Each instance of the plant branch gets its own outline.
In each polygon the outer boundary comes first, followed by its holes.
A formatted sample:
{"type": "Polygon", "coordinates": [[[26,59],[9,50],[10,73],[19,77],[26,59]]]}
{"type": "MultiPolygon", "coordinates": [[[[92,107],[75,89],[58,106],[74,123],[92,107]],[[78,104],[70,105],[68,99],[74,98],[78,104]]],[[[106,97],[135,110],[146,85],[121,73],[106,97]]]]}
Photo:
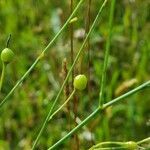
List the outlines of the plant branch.
{"type": "Polygon", "coordinates": [[[90,149],[88,150],[121,150],[126,149],[128,148],[122,146],[120,147],[108,147],[102,148],[90,149]]]}
{"type": "Polygon", "coordinates": [[[33,69],[40,60],[44,55],[44,54],[50,47],[55,41],[62,32],[67,26],[74,15],[80,7],[82,3],[84,0],[80,0],[78,4],[74,10],[65,23],[59,31],[55,36],[49,43],[46,47],[42,52],[40,55],[31,66],[26,72],[14,86],[2,101],[0,104],[0,107],[4,106],[3,105],[8,99],[15,90],[22,82],[28,75],[33,69]]]}
{"type": "Polygon", "coordinates": [[[118,97],[113,100],[110,101],[103,105],[103,109],[105,109],[110,106],[111,106],[116,103],[125,98],[126,98],[131,95],[141,90],[142,90],[150,85],[150,80],[146,82],[137,87],[130,91],[118,97]]]}
{"type": "Polygon", "coordinates": [[[138,145],[141,144],[145,143],[149,141],[150,143],[150,137],[146,138],[142,140],[137,142],[138,145]]]}
{"type": "Polygon", "coordinates": [[[150,83],[150,80],[146,82],[137,87],[130,91],[116,98],[105,104],[101,107],[99,107],[85,119],[78,125],[74,128],[66,135],[53,145],[47,150],[51,150],[55,148],[65,141],[68,138],[73,134],[79,130],[79,129],[90,121],[100,112],[108,107],[113,105],[119,102],[123,99],[129,97],[131,95],[132,95],[137,92],[147,87],[149,87],[150,83]]]}
{"type": "Polygon", "coordinates": [[[50,116],[48,121],[50,121],[62,108],[70,101],[74,94],[76,90],[74,89],[73,91],[68,98],[56,111],[50,116]]]}
{"type": "Polygon", "coordinates": [[[36,139],[32,148],[32,150],[36,147],[35,146],[37,143],[39,139],[45,128],[50,116],[51,116],[53,110],[61,94],[61,91],[62,93],[64,87],[67,82],[67,80],[68,80],[71,73],[74,67],[82,52],[86,43],[86,40],[87,42],[89,36],[93,30],[100,15],[102,11],[102,10],[106,4],[107,0],[105,0],[101,6],[95,19],[88,33],[87,34],[87,35],[83,43],[76,56],[72,65],[69,70],[67,75],[58,93],[53,103],[51,108],[48,113],[45,120],[44,121],[36,139]]]}
{"type": "Polygon", "coordinates": [[[97,115],[100,111],[101,110],[103,109],[98,108],[92,113],[84,120],[78,125],[74,128],[66,135],[62,138],[56,143],[49,148],[48,150],[51,150],[55,148],[61,144],[63,142],[69,137],[82,127],[86,124],[97,115]]]}

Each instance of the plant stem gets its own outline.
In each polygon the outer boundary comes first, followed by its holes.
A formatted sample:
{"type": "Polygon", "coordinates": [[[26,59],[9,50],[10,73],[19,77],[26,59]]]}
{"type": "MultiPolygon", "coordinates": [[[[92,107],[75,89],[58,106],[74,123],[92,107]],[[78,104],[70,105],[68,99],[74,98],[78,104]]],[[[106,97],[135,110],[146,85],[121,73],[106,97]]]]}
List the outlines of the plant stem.
{"type": "Polygon", "coordinates": [[[115,7],[115,1],[117,0],[112,0],[111,2],[111,6],[109,20],[109,33],[108,38],[106,44],[106,48],[104,61],[102,74],[101,81],[100,89],[99,98],[99,106],[102,106],[103,105],[104,95],[104,90],[106,78],[106,74],[108,62],[109,55],[110,51],[110,47],[112,34],[112,29],[113,19],[115,7]]]}
{"type": "Polygon", "coordinates": [[[0,82],[0,93],[2,88],[2,87],[4,79],[5,73],[6,64],[3,62],[2,63],[2,70],[0,82]]]}
{"type": "Polygon", "coordinates": [[[63,142],[74,133],[79,129],[89,122],[93,117],[94,119],[94,116],[98,114],[100,110],[103,110],[99,108],[98,108],[92,113],[84,120],[78,125],[70,131],[67,135],[62,138],[56,143],[49,148],[48,150],[51,150],[55,148],[63,142]]]}
{"type": "Polygon", "coordinates": [[[104,147],[106,148],[102,148],[90,149],[88,150],[119,150],[126,149],[127,150],[127,148],[125,147],[104,147]]]}
{"type": "Polygon", "coordinates": [[[146,82],[137,87],[130,91],[112,100],[103,105],[103,109],[105,109],[110,106],[111,106],[116,103],[125,98],[139,91],[144,89],[145,88],[149,86],[150,82],[150,80],[146,82]]]}
{"type": "Polygon", "coordinates": [[[76,90],[74,89],[73,91],[68,98],[56,111],[50,116],[48,121],[50,121],[54,116],[55,115],[68,103],[73,96],[76,90]]]}
{"type": "Polygon", "coordinates": [[[101,107],[99,107],[85,119],[78,125],[74,128],[66,135],[53,145],[47,150],[51,150],[55,148],[65,141],[65,140],[77,131],[83,126],[93,119],[99,112],[102,112],[102,110],[106,109],[106,108],[115,104],[118,102],[119,102],[123,99],[128,97],[133,94],[149,86],[150,84],[150,80],[146,82],[137,87],[130,91],[116,98],[105,104],[101,107]]]}
{"type": "Polygon", "coordinates": [[[93,148],[97,148],[101,146],[108,145],[112,145],[110,144],[117,145],[121,146],[125,144],[124,142],[118,142],[108,141],[106,142],[102,142],[94,146],[93,147],[93,148]]]}
{"type": "MultiPolygon", "coordinates": [[[[71,65],[73,64],[74,60],[74,41],[73,37],[74,31],[74,23],[71,23],[70,26],[70,51],[71,61],[71,65]]],[[[77,111],[76,107],[77,109],[77,105],[78,103],[75,95],[74,94],[73,101],[73,110],[75,115],[74,117],[75,127],[76,125],[76,121],[77,111]]],[[[79,144],[78,136],[76,135],[74,135],[74,139],[76,144],[75,143],[76,147],[76,150],[78,150],[79,144]]],[[[76,68],[73,68],[72,71],[72,76],[71,83],[72,81],[71,86],[71,90],[73,90],[74,86],[73,88],[74,74],[74,69],[76,68]]],[[[72,13],[73,9],[74,0],[70,0],[70,13],[72,13]]],[[[71,111],[70,109],[69,111],[71,111]]],[[[70,125],[71,127],[71,124],[70,125]]]]}
{"type": "MultiPolygon", "coordinates": [[[[71,64],[73,64],[74,58],[74,49],[73,45],[74,47],[73,34],[74,30],[73,23],[71,23],[70,26],[70,46],[71,54],[70,52],[71,58],[71,64]]],[[[73,0],[70,0],[70,13],[72,13],[73,9],[73,0]]],[[[73,91],[73,87],[74,73],[74,68],[72,71],[72,83],[71,87],[72,85],[72,89],[73,91]]]]}
{"type": "Polygon", "coordinates": [[[150,143],[150,137],[146,138],[142,140],[137,142],[138,145],[141,144],[145,143],[149,141],[150,143]]]}
{"type": "MultiPolygon", "coordinates": [[[[90,76],[91,71],[90,73],[91,68],[90,65],[91,65],[90,50],[90,45],[91,47],[90,42],[90,36],[87,41],[87,49],[88,63],[88,69],[87,67],[88,73],[88,92],[89,102],[91,102],[91,91],[90,93],[91,87],[90,82],[91,74],[90,76]]],[[[86,32],[87,34],[90,28],[91,18],[91,1],[93,0],[88,0],[87,11],[87,17],[86,28],[86,32]]]]}
{"type": "Polygon", "coordinates": [[[96,22],[97,22],[100,15],[102,11],[102,10],[106,4],[107,0],[105,0],[101,6],[97,15],[88,33],[87,34],[87,35],[83,43],[76,56],[72,65],[69,70],[67,75],[58,93],[53,103],[51,108],[48,113],[45,120],[44,119],[44,123],[43,123],[41,128],[36,139],[32,148],[32,150],[36,147],[35,146],[37,143],[39,139],[45,128],[51,114],[61,94],[61,92],[62,92],[65,85],[72,71],[72,70],[74,67],[77,61],[81,54],[81,53],[83,50],[87,40],[90,34],[93,30],[96,24],[96,22]]]}
{"type": "Polygon", "coordinates": [[[2,107],[2,106],[7,100],[15,90],[22,82],[28,75],[33,69],[39,61],[41,58],[41,56],[44,56],[44,54],[50,47],[55,41],[62,32],[67,26],[72,18],[80,7],[82,3],[84,0],[80,0],[76,7],[65,23],[59,31],[55,36],[49,43],[45,48],[40,55],[31,66],[26,72],[14,86],[10,91],[5,97],[0,104],[0,107],[2,107]]]}

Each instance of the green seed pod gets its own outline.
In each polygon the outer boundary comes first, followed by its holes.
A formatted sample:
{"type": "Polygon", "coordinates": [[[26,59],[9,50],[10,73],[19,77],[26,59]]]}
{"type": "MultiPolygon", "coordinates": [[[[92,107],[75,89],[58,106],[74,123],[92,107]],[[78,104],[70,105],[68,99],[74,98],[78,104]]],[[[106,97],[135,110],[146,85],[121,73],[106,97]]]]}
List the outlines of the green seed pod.
{"type": "Polygon", "coordinates": [[[84,90],[85,89],[87,84],[87,80],[86,76],[81,74],[82,75],[77,75],[74,79],[74,83],[73,84],[75,89],[82,90],[84,90]]]}
{"type": "Polygon", "coordinates": [[[133,141],[128,141],[130,142],[126,142],[127,148],[130,150],[136,150],[138,147],[137,143],[133,141]]]}
{"type": "Polygon", "coordinates": [[[14,56],[14,54],[12,50],[8,48],[5,48],[1,53],[1,59],[4,63],[8,64],[9,63],[13,60],[14,56]]]}

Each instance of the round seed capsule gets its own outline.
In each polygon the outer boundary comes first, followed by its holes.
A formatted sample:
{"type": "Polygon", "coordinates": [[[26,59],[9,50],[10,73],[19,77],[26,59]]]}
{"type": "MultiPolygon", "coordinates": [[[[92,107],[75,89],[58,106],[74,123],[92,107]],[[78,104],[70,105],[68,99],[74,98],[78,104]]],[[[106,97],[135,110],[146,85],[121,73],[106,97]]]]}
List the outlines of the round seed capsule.
{"type": "Polygon", "coordinates": [[[75,89],[82,90],[84,90],[86,87],[87,83],[87,79],[85,75],[81,74],[82,75],[77,75],[74,79],[74,83],[73,84],[75,89]]]}
{"type": "Polygon", "coordinates": [[[133,141],[128,141],[130,142],[126,142],[127,148],[130,150],[136,150],[138,147],[137,143],[133,141]]]}
{"type": "Polygon", "coordinates": [[[1,60],[5,63],[9,63],[13,60],[14,56],[14,54],[12,50],[8,48],[5,48],[1,53],[1,60]]]}

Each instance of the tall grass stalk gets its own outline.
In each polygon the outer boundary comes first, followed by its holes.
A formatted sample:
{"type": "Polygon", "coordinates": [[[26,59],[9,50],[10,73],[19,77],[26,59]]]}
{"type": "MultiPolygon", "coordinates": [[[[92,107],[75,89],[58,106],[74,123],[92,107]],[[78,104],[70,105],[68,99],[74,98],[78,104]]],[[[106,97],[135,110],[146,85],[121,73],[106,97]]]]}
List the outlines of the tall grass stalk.
{"type": "MultiPolygon", "coordinates": [[[[91,86],[91,53],[90,55],[91,51],[90,38],[90,36],[87,41],[87,48],[86,50],[88,51],[86,51],[88,58],[87,57],[88,61],[88,67],[87,65],[88,74],[87,72],[88,76],[87,74],[88,79],[88,95],[89,101],[89,105],[90,107],[92,103],[91,98],[91,89],[92,91],[91,86]]],[[[86,19],[87,17],[86,21],[87,19],[86,24],[86,33],[88,33],[90,28],[91,20],[91,8],[92,0],[88,0],[87,3],[87,15],[86,19]]],[[[92,145],[93,143],[92,136],[92,132],[90,128],[91,143],[92,145]]]]}
{"type": "Polygon", "coordinates": [[[62,143],[73,134],[76,132],[82,127],[92,120],[96,115],[101,113],[104,110],[110,106],[111,106],[117,103],[130,96],[142,90],[147,87],[148,88],[149,88],[150,82],[150,80],[146,82],[137,87],[130,91],[110,101],[104,104],[102,105],[104,106],[100,106],[85,119],[78,125],[74,128],[67,134],[57,142],[48,149],[49,150],[51,150],[57,147],[62,143]]]}
{"type": "Polygon", "coordinates": [[[42,52],[37,58],[31,66],[26,72],[18,81],[6,96],[1,102],[0,105],[0,107],[2,107],[4,103],[5,103],[15,90],[25,79],[34,68],[36,65],[41,59],[44,55],[45,53],[55,41],[58,37],[68,25],[70,21],[80,7],[84,0],[80,0],[79,2],[72,13],[69,17],[65,23],[59,31],[49,43],[42,52]]]}
{"type": "Polygon", "coordinates": [[[89,36],[93,30],[96,24],[101,13],[103,9],[106,4],[107,0],[104,0],[104,1],[100,8],[94,21],[93,24],[92,24],[90,29],[86,36],[86,37],[83,43],[76,56],[72,65],[69,70],[67,75],[58,93],[53,103],[51,108],[48,113],[41,128],[35,141],[33,145],[32,150],[34,149],[38,141],[44,130],[49,119],[56,104],[66,83],[68,79],[71,74],[72,70],[74,67],[76,63],[82,52],[87,41],[89,36]]]}
{"type": "MultiPolygon", "coordinates": [[[[74,43],[73,38],[74,27],[72,22],[70,25],[70,50],[71,54],[70,52],[71,60],[71,64],[73,64],[74,58],[74,46],[73,48],[74,44],[73,41],[74,43]]],[[[73,9],[73,0],[70,0],[70,13],[72,13],[73,9]]],[[[72,71],[72,89],[73,91],[73,86],[74,72],[74,68],[72,71]]]]}
{"type": "MultiPolygon", "coordinates": [[[[91,94],[90,89],[91,91],[90,80],[90,68],[91,70],[90,66],[91,62],[90,55],[90,38],[89,36],[87,43],[87,48],[88,62],[88,70],[87,68],[88,72],[88,89],[89,103],[91,100],[91,94]]],[[[88,2],[87,9],[87,17],[86,28],[86,32],[87,34],[90,28],[91,18],[91,1],[93,0],[88,0],[87,4],[88,2]]]]}
{"type": "Polygon", "coordinates": [[[115,1],[117,0],[112,0],[111,3],[110,13],[109,20],[109,33],[106,43],[106,48],[104,61],[102,74],[100,87],[99,100],[99,106],[102,106],[103,105],[104,97],[104,91],[106,78],[106,74],[108,61],[110,51],[110,47],[112,34],[112,27],[114,15],[115,5],[115,1]]]}
{"type": "MultiPolygon", "coordinates": [[[[70,26],[70,50],[71,54],[70,52],[71,60],[71,64],[73,64],[74,58],[74,40],[73,36],[74,32],[74,23],[71,23],[70,26]]],[[[73,106],[74,118],[73,118],[75,126],[77,125],[76,122],[77,112],[77,108],[78,102],[75,94],[73,97],[73,106]]],[[[74,135],[73,141],[74,139],[75,143],[75,147],[74,149],[78,150],[79,148],[79,142],[78,135],[74,135]]],[[[74,67],[72,70],[71,88],[72,91],[74,87],[73,88],[74,74],[74,67]]],[[[70,0],[70,10],[71,14],[73,10],[73,6],[74,0],[70,0]]]]}

